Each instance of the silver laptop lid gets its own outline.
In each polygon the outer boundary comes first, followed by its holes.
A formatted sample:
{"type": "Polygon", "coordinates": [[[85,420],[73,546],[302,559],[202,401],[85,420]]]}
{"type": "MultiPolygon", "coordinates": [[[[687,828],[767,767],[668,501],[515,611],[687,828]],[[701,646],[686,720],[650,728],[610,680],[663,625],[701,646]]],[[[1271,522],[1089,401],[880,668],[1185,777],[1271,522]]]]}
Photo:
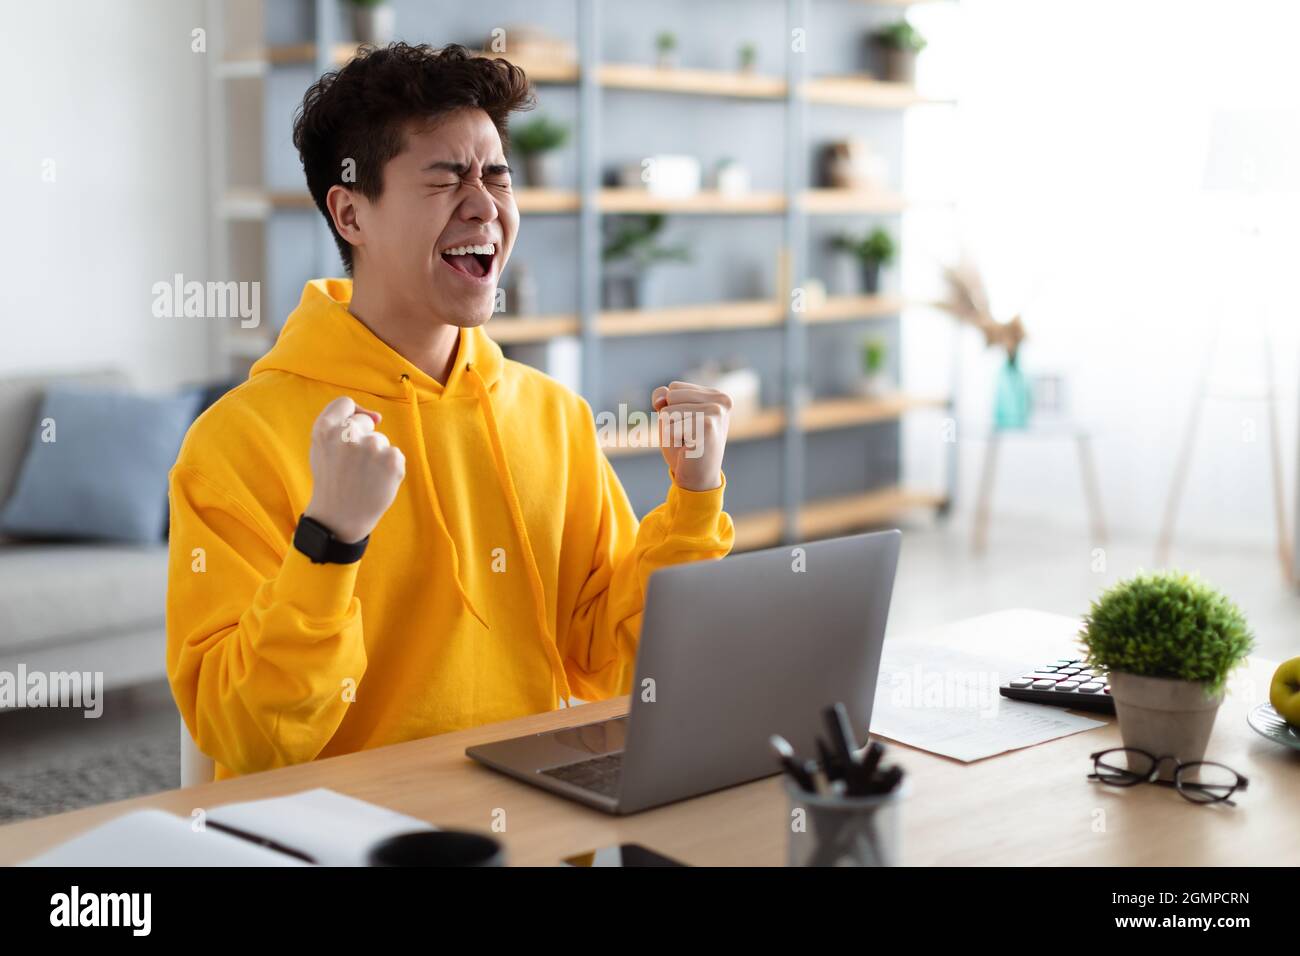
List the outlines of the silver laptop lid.
{"type": "Polygon", "coordinates": [[[716,561],[666,567],[652,575],[647,593],[618,805],[619,812],[626,813],[775,773],[778,769],[768,742],[774,732],[787,737],[799,752],[813,755],[824,706],[842,700],[860,737],[867,733],[901,539],[899,531],[885,531],[752,552],[716,561]]]}

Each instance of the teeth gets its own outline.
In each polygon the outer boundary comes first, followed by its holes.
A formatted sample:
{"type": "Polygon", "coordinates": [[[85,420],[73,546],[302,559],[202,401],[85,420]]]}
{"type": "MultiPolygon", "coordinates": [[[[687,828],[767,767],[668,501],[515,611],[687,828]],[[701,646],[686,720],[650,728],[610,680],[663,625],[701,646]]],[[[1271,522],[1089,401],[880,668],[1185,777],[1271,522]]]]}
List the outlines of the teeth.
{"type": "Polygon", "coordinates": [[[489,244],[473,245],[466,245],[448,248],[443,250],[441,254],[454,255],[481,254],[490,255],[495,255],[495,245],[490,243],[489,244]]]}

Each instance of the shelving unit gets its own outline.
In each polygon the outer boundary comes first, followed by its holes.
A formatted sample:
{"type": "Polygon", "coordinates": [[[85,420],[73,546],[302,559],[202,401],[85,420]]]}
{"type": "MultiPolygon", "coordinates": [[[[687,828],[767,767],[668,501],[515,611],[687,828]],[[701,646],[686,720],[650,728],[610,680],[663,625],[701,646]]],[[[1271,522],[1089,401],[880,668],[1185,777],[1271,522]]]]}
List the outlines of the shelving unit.
{"type": "MultiPolygon", "coordinates": [[[[919,410],[952,410],[947,399],[902,393],[885,398],[837,397],[809,401],[808,331],[838,324],[893,320],[915,304],[896,294],[831,296],[801,312],[790,294],[806,273],[808,224],[815,216],[902,215],[910,204],[904,195],[883,191],[864,192],[814,187],[807,165],[808,110],[819,107],[893,112],[947,101],[921,95],[912,87],[855,74],[809,76],[809,58],[786,54],[784,74],[602,61],[602,19],[612,14],[610,2],[575,0],[576,61],[512,59],[537,85],[569,87],[577,95],[577,187],[572,189],[516,188],[515,198],[524,216],[575,216],[578,293],[575,311],[526,317],[494,316],[488,332],[503,346],[533,345],[576,336],[581,344],[583,394],[597,407],[606,370],[601,344],[680,335],[780,334],[783,358],[781,404],[733,422],[729,441],[739,447],[755,442],[779,442],[780,505],[736,515],[738,549],[750,548],[830,534],[889,521],[912,509],[946,509],[956,479],[950,467],[948,489],[932,492],[891,485],[805,502],[806,437],[861,429],[861,442],[880,441],[873,428],[892,424],[919,410]],[[603,183],[602,112],[606,94],[624,94],[767,102],[783,112],[786,132],[783,188],[729,195],[708,189],[686,198],[657,197],[646,190],[609,187],[603,183]],[[774,297],[617,311],[600,308],[601,223],[604,216],[641,213],[702,217],[780,217],[782,235],[774,297]]],[[[240,54],[217,57],[213,82],[260,81],[277,69],[310,67],[319,72],[345,64],[360,48],[333,36],[333,0],[310,0],[316,25],[313,38],[301,42],[238,47],[240,54]]],[[[228,228],[244,223],[266,229],[278,214],[299,215],[315,207],[306,191],[261,190],[246,183],[231,189],[224,181],[214,200],[218,220],[228,228]]],[[[271,341],[241,334],[223,343],[225,359],[244,369],[271,341]]],[[[770,0],[784,10],[787,29],[808,23],[812,0],[770,0]]],[[[606,451],[619,468],[656,449],[613,447],[606,451]]],[[[318,249],[319,275],[337,272],[336,251],[323,241],[318,249]]],[[[902,8],[926,0],[859,0],[860,5],[902,8]]]]}

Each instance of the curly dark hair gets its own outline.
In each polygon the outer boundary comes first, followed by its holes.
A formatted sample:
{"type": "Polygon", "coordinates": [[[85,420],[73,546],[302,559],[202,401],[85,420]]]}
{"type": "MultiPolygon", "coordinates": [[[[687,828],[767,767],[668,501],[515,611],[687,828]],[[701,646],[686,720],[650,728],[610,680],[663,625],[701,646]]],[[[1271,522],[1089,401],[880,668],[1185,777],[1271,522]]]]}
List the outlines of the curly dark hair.
{"type": "Polygon", "coordinates": [[[512,111],[532,109],[537,99],[523,70],[503,59],[489,59],[454,43],[442,48],[398,42],[381,48],[363,47],[358,56],[338,70],[325,74],[309,87],[294,119],[293,142],[299,153],[311,196],[329,225],[348,275],[353,274],[352,246],[339,234],[325,204],[331,186],[342,183],[345,158],[355,162],[355,181],[346,184],[373,201],[383,193],[382,167],[404,148],[407,123],[426,120],[460,108],[484,109],[508,148],[507,119],[512,111]]]}

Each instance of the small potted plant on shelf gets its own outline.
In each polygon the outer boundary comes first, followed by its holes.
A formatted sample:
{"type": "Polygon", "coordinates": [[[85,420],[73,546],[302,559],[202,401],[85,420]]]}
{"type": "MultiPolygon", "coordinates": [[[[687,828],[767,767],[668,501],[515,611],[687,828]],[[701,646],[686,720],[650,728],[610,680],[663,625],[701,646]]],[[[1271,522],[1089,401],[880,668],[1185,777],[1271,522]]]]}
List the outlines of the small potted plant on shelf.
{"type": "Polygon", "coordinates": [[[898,20],[873,33],[870,37],[882,54],[884,69],[883,79],[890,82],[912,84],[915,80],[915,68],[917,55],[926,47],[927,41],[907,20],[898,20]]]}
{"type": "Polygon", "coordinates": [[[752,42],[745,42],[739,47],[738,56],[739,70],[743,73],[752,73],[757,63],[757,46],[752,42]]]}
{"type": "Polygon", "coordinates": [[[657,57],[657,65],[661,68],[671,68],[677,65],[677,35],[669,31],[664,31],[657,34],[655,42],[657,57]]]}
{"type": "Polygon", "coordinates": [[[867,295],[875,295],[879,291],[881,267],[890,264],[896,256],[896,247],[893,239],[884,228],[877,227],[864,237],[860,238],[847,234],[838,235],[833,241],[834,248],[852,255],[860,265],[863,290],[867,295]]]}
{"type": "MultiPolygon", "coordinates": [[[[1124,746],[1185,763],[1203,759],[1229,672],[1244,660],[1253,647],[1253,635],[1238,606],[1194,575],[1172,570],[1137,575],[1110,588],[1092,603],[1080,636],[1087,650],[1089,665],[1108,674],[1124,746]]],[[[1174,761],[1163,761],[1161,778],[1172,778],[1174,761]]]]}
{"type": "Polygon", "coordinates": [[[892,391],[892,387],[887,370],[887,345],[884,339],[877,337],[871,337],[862,341],[861,354],[863,376],[859,382],[859,393],[863,398],[874,399],[884,397],[892,391]]]}
{"type": "Polygon", "coordinates": [[[601,258],[606,267],[602,280],[602,307],[606,309],[635,309],[644,307],[646,299],[646,282],[649,269],[654,265],[665,262],[690,262],[690,251],[684,244],[664,245],[657,239],[666,222],[663,214],[611,216],[606,219],[606,235],[601,258]]]}
{"type": "Polygon", "coordinates": [[[523,158],[525,180],[528,186],[535,188],[547,188],[555,185],[557,150],[569,140],[569,127],[545,116],[539,116],[511,132],[511,148],[523,158]]]}
{"type": "Polygon", "coordinates": [[[358,42],[378,46],[385,46],[393,41],[395,34],[395,10],[386,0],[348,0],[351,8],[354,39],[358,42]]]}

